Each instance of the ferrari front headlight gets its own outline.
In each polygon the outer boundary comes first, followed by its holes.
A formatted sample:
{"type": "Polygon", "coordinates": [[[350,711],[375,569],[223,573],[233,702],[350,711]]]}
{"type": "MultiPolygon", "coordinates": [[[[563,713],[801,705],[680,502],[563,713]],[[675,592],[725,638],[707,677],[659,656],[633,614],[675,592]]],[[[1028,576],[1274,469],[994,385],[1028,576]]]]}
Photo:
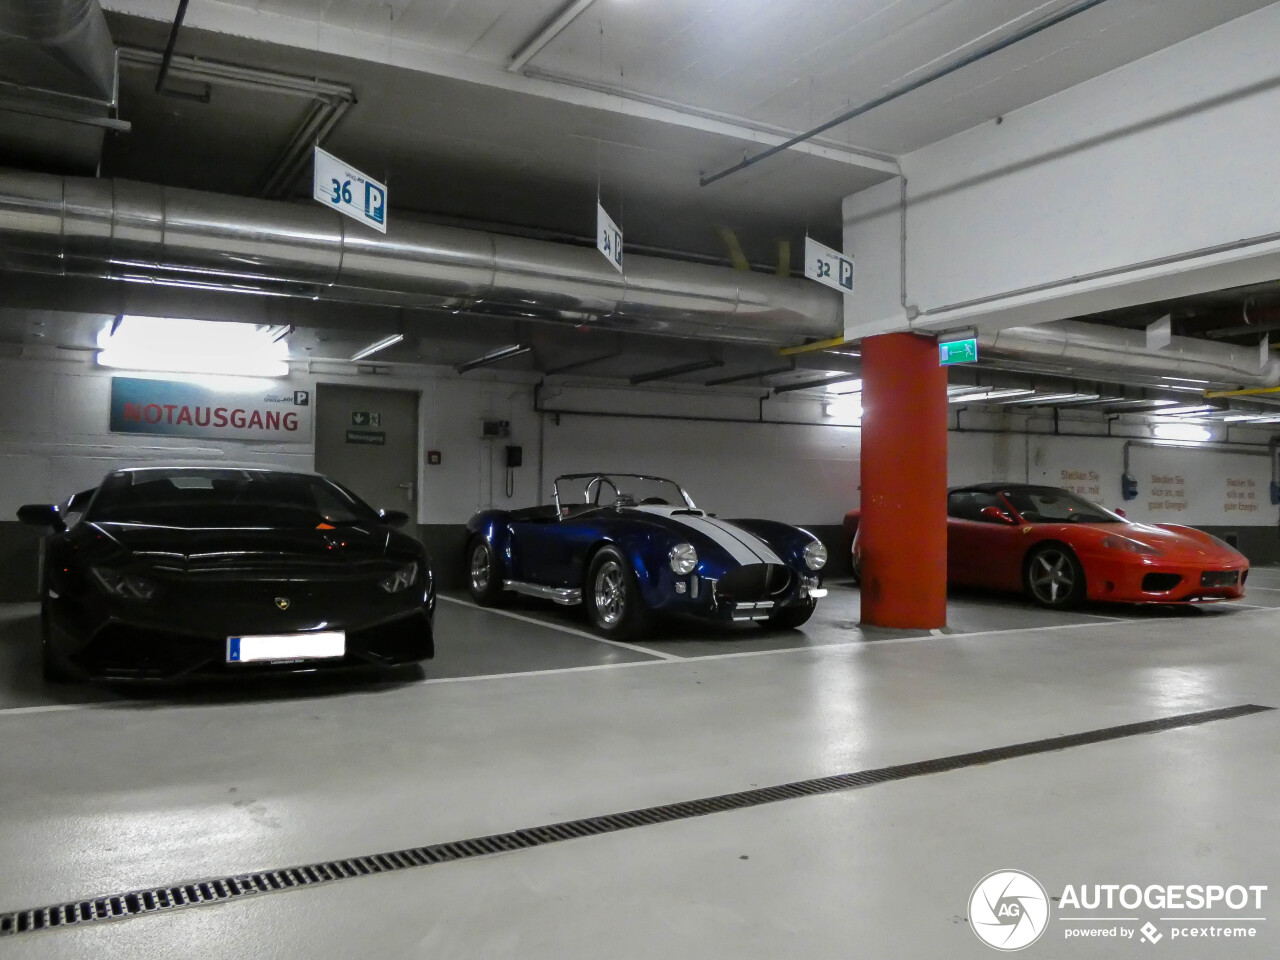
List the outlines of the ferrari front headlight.
{"type": "Polygon", "coordinates": [[[803,556],[805,564],[810,570],[817,571],[822,569],[828,561],[828,552],[824,545],[818,540],[813,540],[804,547],[803,556]]]}
{"type": "Polygon", "coordinates": [[[1108,535],[1102,539],[1101,544],[1104,548],[1109,549],[1119,550],[1145,556],[1162,556],[1164,552],[1157,548],[1130,538],[1114,535],[1108,535]]]}
{"type": "Polygon", "coordinates": [[[390,594],[398,593],[406,589],[416,581],[419,567],[418,562],[412,562],[379,581],[379,586],[385,591],[390,594]]]}
{"type": "Polygon", "coordinates": [[[671,548],[669,555],[669,563],[672,571],[679,575],[686,575],[692,573],[697,568],[698,560],[695,548],[690,543],[680,543],[671,548]]]}

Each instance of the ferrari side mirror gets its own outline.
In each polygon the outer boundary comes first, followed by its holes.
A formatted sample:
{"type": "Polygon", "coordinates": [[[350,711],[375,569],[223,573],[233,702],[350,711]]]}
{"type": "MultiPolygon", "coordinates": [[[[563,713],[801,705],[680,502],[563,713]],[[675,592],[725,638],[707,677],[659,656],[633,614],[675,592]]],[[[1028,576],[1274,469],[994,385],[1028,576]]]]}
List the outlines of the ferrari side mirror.
{"type": "Polygon", "coordinates": [[[988,506],[981,509],[980,515],[985,521],[998,522],[1011,525],[1017,522],[1009,513],[997,506],[988,506]]]}
{"type": "Polygon", "coordinates": [[[20,507],[17,512],[18,519],[25,524],[49,528],[56,532],[64,532],[67,528],[55,505],[39,504],[28,504],[20,507]]]}

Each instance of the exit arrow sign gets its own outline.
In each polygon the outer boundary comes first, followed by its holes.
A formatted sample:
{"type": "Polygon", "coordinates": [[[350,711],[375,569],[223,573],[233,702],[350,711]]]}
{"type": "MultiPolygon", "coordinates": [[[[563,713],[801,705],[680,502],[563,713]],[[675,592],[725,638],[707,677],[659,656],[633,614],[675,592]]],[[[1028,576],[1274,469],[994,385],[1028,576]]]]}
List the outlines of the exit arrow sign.
{"type": "Polygon", "coordinates": [[[978,358],[977,338],[938,343],[940,365],[950,365],[960,363],[976,362],[978,358]]]}

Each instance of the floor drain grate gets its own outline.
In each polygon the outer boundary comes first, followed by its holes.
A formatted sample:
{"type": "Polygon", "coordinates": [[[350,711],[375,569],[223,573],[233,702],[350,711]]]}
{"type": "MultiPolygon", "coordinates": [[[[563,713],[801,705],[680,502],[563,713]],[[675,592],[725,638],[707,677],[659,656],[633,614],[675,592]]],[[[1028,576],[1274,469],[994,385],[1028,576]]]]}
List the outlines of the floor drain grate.
{"type": "Polygon", "coordinates": [[[384,853],[120,893],[44,907],[0,913],[0,937],[142,915],[333,882],[358,877],[504,853],[635,828],[938,773],[1027,756],[1241,717],[1275,709],[1248,704],[1192,713],[912,763],[831,776],[514,831],[506,833],[384,853]]]}

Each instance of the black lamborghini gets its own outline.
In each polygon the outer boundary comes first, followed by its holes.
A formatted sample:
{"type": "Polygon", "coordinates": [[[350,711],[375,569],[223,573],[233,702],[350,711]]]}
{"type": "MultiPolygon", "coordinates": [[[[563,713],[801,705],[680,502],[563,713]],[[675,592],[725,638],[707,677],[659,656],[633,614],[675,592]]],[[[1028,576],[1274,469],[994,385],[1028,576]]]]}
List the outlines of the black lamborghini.
{"type": "Polygon", "coordinates": [[[257,468],[201,467],[150,467],[113,471],[98,486],[59,505],[25,505],[17,513],[22,521],[52,530],[45,544],[40,583],[43,662],[46,679],[150,680],[171,681],[196,675],[310,671],[364,665],[391,667],[433,657],[434,580],[427,552],[418,541],[392,528],[410,519],[399,511],[377,512],[349,491],[322,476],[257,468]]]}

